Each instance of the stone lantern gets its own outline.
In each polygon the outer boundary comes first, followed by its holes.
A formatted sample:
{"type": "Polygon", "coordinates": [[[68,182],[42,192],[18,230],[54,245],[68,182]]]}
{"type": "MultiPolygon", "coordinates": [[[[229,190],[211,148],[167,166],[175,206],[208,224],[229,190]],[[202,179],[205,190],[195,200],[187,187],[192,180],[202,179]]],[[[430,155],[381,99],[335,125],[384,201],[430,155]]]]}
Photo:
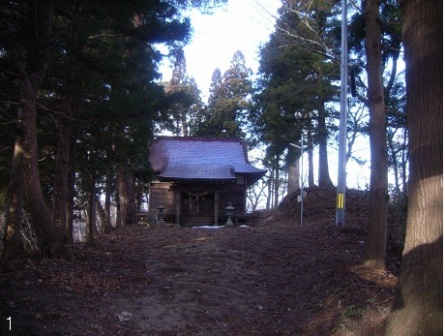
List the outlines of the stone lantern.
{"type": "Polygon", "coordinates": [[[165,225],[165,222],[163,218],[163,212],[165,208],[165,207],[162,203],[158,205],[157,208],[159,212],[158,225],[162,226],[165,225]]]}
{"type": "Polygon", "coordinates": [[[233,226],[232,216],[234,215],[234,209],[235,209],[231,204],[231,202],[229,202],[228,206],[225,208],[226,212],[226,214],[228,218],[226,222],[226,226],[233,226]]]}

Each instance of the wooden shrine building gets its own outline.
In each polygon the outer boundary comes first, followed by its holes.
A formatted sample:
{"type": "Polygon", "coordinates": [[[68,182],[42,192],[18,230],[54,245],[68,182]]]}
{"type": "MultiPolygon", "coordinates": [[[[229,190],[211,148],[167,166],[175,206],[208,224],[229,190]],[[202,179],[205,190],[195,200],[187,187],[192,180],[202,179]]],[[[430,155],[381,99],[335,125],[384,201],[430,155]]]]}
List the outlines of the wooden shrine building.
{"type": "Polygon", "coordinates": [[[230,203],[235,209],[235,214],[244,214],[246,209],[246,190],[265,174],[265,170],[258,169],[248,162],[246,145],[238,139],[228,138],[168,137],[158,137],[152,142],[150,154],[150,161],[155,174],[155,178],[150,187],[150,193],[149,210],[154,213],[160,206],[164,208],[163,212],[164,218],[182,226],[209,225],[223,224],[226,213],[225,209],[230,203]]]}

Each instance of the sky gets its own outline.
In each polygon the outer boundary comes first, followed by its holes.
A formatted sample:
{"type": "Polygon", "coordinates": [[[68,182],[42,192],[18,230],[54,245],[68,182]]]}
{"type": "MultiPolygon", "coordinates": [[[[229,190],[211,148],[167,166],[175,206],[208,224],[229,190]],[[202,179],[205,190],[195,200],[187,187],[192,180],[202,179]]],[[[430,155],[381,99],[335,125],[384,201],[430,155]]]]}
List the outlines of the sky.
{"type": "MultiPolygon", "coordinates": [[[[246,61],[246,66],[252,70],[255,75],[257,73],[259,56],[258,51],[260,45],[268,41],[270,35],[274,30],[275,16],[280,4],[280,0],[228,0],[227,4],[213,11],[213,14],[202,14],[196,8],[184,14],[190,18],[193,31],[191,41],[184,49],[188,74],[195,79],[204,99],[208,99],[208,92],[213,72],[217,67],[224,73],[230,67],[230,63],[235,52],[239,50],[244,54],[246,61]]],[[[166,61],[161,67],[164,81],[169,80],[172,72],[171,65],[166,61]]]]}

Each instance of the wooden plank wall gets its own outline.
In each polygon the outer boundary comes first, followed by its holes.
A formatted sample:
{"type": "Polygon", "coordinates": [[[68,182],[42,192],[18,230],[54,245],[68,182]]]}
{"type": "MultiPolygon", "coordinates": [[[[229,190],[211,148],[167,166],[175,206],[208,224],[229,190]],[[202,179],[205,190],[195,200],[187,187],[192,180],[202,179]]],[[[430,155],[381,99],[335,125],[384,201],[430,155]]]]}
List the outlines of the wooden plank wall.
{"type": "Polygon", "coordinates": [[[161,204],[165,207],[164,214],[169,215],[175,215],[175,193],[169,190],[172,184],[169,182],[153,182],[150,187],[150,205],[149,209],[153,211],[157,211],[157,207],[161,204]]]}

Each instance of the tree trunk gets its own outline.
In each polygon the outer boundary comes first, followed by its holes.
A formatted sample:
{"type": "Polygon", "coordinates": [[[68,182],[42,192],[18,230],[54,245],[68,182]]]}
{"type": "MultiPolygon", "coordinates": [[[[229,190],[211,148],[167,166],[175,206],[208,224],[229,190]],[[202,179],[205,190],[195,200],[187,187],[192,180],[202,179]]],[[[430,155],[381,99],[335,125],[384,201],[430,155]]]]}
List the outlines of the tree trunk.
{"type": "Polygon", "coordinates": [[[21,102],[21,106],[23,113],[23,148],[25,155],[24,173],[26,177],[25,182],[25,193],[34,228],[35,228],[39,246],[45,254],[50,246],[59,241],[55,233],[51,215],[44,198],[40,183],[40,177],[38,165],[37,125],[36,120],[36,100],[37,92],[44,75],[41,73],[35,73],[22,79],[21,84],[22,95],[21,102]]]}
{"type": "MultiPolygon", "coordinates": [[[[408,191],[406,190],[408,190],[407,186],[408,182],[407,172],[408,168],[408,161],[409,163],[408,155],[405,155],[406,152],[404,150],[403,154],[402,163],[402,190],[404,195],[406,195],[408,191]]],[[[404,142],[403,140],[404,145],[406,145],[408,141],[407,138],[407,129],[404,130],[404,137],[403,135],[404,142]]]]}
{"type": "Polygon", "coordinates": [[[300,159],[299,154],[297,154],[296,159],[292,161],[288,168],[288,183],[287,190],[288,194],[295,192],[299,189],[300,181],[300,159]]]}
{"type": "Polygon", "coordinates": [[[382,38],[379,14],[379,8],[380,0],[366,0],[365,20],[366,28],[366,45],[368,88],[368,106],[370,113],[370,137],[371,159],[370,197],[369,202],[370,216],[368,226],[368,232],[363,264],[369,267],[380,269],[384,269],[385,265],[387,230],[388,185],[388,155],[386,147],[386,111],[384,97],[383,79],[381,49],[381,38],[382,38]]]}
{"type": "Polygon", "coordinates": [[[280,179],[279,172],[279,157],[277,154],[274,164],[274,194],[273,207],[277,207],[279,203],[279,192],[280,184],[279,177],[280,179]]]}
{"type": "Polygon", "coordinates": [[[117,191],[116,200],[116,215],[115,224],[115,228],[118,228],[122,226],[121,213],[121,209],[120,200],[119,191],[117,191]]]}
{"type": "Polygon", "coordinates": [[[49,47],[51,38],[54,4],[52,1],[42,1],[38,4],[30,8],[29,27],[32,34],[33,43],[28,45],[22,45],[18,52],[26,56],[25,60],[20,57],[16,59],[16,67],[21,72],[20,87],[21,94],[20,101],[20,107],[22,111],[23,137],[22,147],[24,152],[25,195],[40,249],[46,254],[50,253],[49,249],[53,244],[57,243],[57,237],[55,233],[50,212],[44,198],[40,183],[40,178],[38,166],[38,159],[36,102],[38,93],[47,71],[49,64],[49,47]]]}
{"type": "Polygon", "coordinates": [[[405,52],[410,165],[409,198],[407,227],[403,257],[395,300],[385,326],[385,335],[442,335],[443,321],[443,153],[443,74],[442,70],[443,52],[443,4],[441,0],[402,0],[403,40],[405,52]]]}
{"type": "Polygon", "coordinates": [[[94,240],[94,236],[96,220],[95,207],[96,192],[95,183],[96,181],[95,174],[96,173],[92,172],[89,178],[90,186],[88,194],[88,199],[87,220],[86,229],[87,237],[86,237],[88,244],[92,244],[94,240]]]}
{"type": "MultiPolygon", "coordinates": [[[[71,145],[72,123],[70,119],[63,118],[60,122],[59,138],[58,143],[55,162],[54,184],[53,197],[53,218],[55,230],[60,241],[67,241],[68,237],[68,219],[69,197],[69,179],[71,168],[71,145]]],[[[65,97],[62,102],[61,109],[69,118],[72,116],[73,103],[71,97],[65,97]]]]}
{"type": "Polygon", "coordinates": [[[75,185],[75,172],[74,161],[75,153],[74,153],[76,141],[75,137],[71,137],[71,144],[69,169],[70,171],[68,178],[68,198],[67,203],[68,201],[66,212],[67,210],[66,225],[67,241],[69,244],[73,243],[73,231],[74,209],[75,185]]]}
{"type": "Polygon", "coordinates": [[[98,214],[99,223],[97,233],[99,234],[103,234],[105,231],[105,226],[106,220],[107,218],[105,209],[97,195],[95,195],[95,204],[98,214]]]}
{"type": "Polygon", "coordinates": [[[328,154],[327,147],[327,141],[328,133],[326,125],[326,114],[323,102],[323,106],[320,106],[319,112],[318,123],[318,144],[319,144],[318,181],[320,187],[335,187],[330,177],[329,172],[328,154]]]}
{"type": "Polygon", "coordinates": [[[133,186],[133,177],[130,169],[127,165],[121,164],[117,164],[117,174],[119,193],[119,198],[121,218],[121,225],[131,225],[137,223],[137,217],[135,200],[133,186]]]}
{"type": "Polygon", "coordinates": [[[16,140],[13,154],[11,172],[10,184],[8,192],[8,206],[6,214],[6,223],[3,240],[3,246],[2,259],[7,261],[21,257],[24,253],[24,246],[21,237],[21,224],[23,212],[24,175],[24,152],[21,146],[21,135],[19,135],[16,140]]]}
{"type": "Polygon", "coordinates": [[[266,210],[271,209],[272,192],[273,188],[273,170],[270,170],[269,172],[269,176],[267,182],[267,189],[266,206],[266,210]]]}

